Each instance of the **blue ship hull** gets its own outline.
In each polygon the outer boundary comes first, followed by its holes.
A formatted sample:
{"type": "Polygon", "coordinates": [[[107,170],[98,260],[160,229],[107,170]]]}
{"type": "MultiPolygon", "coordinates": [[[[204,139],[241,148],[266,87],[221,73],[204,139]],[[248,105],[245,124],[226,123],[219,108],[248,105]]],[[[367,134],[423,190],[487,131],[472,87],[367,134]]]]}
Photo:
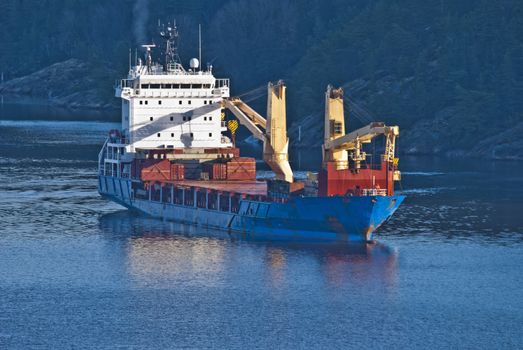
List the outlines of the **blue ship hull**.
{"type": "Polygon", "coordinates": [[[126,207],[157,218],[223,230],[233,233],[238,233],[248,239],[277,240],[343,241],[371,241],[377,228],[389,219],[403,201],[404,196],[302,197],[293,198],[286,203],[282,203],[246,200],[241,200],[238,212],[225,211],[133,198],[131,187],[131,180],[105,176],[99,176],[99,194],[126,207]]]}

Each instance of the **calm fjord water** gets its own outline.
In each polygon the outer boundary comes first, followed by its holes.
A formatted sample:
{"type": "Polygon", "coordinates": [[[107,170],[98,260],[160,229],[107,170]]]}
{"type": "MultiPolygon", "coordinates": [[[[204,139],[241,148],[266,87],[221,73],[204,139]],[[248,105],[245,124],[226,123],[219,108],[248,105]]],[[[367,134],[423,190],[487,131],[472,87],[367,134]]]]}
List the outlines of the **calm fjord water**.
{"type": "Polygon", "coordinates": [[[99,197],[96,191],[96,158],[110,124],[105,122],[0,120],[0,349],[53,348],[384,348],[523,348],[523,165],[519,163],[411,158],[400,159],[403,175],[402,189],[408,198],[391,221],[378,232],[379,244],[371,246],[322,246],[303,244],[276,244],[236,240],[223,234],[136,216],[99,197]]]}

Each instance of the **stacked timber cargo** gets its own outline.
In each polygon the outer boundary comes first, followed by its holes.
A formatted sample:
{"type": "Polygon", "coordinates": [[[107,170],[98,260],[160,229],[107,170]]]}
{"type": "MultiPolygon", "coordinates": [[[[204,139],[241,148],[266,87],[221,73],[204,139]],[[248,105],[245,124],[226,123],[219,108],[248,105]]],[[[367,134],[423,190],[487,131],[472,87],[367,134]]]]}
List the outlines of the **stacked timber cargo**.
{"type": "Polygon", "coordinates": [[[210,180],[227,180],[227,166],[225,163],[217,162],[215,163],[208,163],[203,165],[203,173],[207,173],[210,180]]]}
{"type": "Polygon", "coordinates": [[[162,160],[146,159],[135,159],[133,166],[133,178],[142,180],[143,181],[172,181],[183,180],[185,177],[184,164],[173,163],[166,159],[162,160]]]}
{"type": "Polygon", "coordinates": [[[186,179],[197,180],[230,181],[256,181],[256,163],[254,158],[246,157],[238,157],[230,159],[226,162],[221,161],[217,162],[208,162],[201,165],[198,161],[188,160],[173,162],[168,159],[135,159],[132,168],[132,178],[144,181],[178,181],[186,179]]]}
{"type": "Polygon", "coordinates": [[[226,163],[227,180],[244,180],[254,181],[256,178],[256,163],[254,158],[246,157],[239,157],[231,159],[229,162],[226,163]]]}
{"type": "Polygon", "coordinates": [[[203,164],[201,178],[212,180],[225,181],[223,180],[232,181],[254,181],[256,178],[256,164],[254,158],[244,157],[238,157],[230,159],[226,162],[211,162],[203,164]]]}

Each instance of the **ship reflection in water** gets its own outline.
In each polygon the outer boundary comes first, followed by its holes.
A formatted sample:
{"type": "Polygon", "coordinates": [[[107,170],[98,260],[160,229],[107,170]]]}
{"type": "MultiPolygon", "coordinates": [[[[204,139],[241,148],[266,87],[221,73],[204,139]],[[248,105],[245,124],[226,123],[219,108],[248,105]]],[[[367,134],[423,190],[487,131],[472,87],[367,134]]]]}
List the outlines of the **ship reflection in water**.
{"type": "Polygon", "coordinates": [[[253,277],[259,282],[265,281],[274,290],[290,288],[297,283],[314,286],[323,285],[338,287],[349,284],[356,288],[368,288],[369,284],[375,284],[388,290],[393,290],[396,277],[397,252],[383,244],[358,244],[352,245],[337,243],[319,244],[294,242],[279,243],[268,241],[250,241],[223,231],[218,231],[139,216],[128,211],[122,211],[102,216],[99,221],[102,232],[112,238],[117,237],[124,243],[126,266],[131,279],[139,285],[163,288],[170,284],[209,287],[224,287],[229,284],[244,283],[253,277]],[[307,280],[303,280],[303,276],[307,276],[307,280]]]}

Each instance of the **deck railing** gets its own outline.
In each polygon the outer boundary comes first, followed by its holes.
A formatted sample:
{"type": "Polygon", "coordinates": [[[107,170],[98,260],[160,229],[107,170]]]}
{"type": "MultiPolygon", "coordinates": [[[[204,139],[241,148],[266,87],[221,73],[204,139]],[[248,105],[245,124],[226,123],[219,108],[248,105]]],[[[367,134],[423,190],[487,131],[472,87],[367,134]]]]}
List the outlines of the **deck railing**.
{"type": "Polygon", "coordinates": [[[379,189],[373,188],[375,189],[362,189],[362,195],[365,196],[387,196],[387,190],[385,189],[379,189]]]}

